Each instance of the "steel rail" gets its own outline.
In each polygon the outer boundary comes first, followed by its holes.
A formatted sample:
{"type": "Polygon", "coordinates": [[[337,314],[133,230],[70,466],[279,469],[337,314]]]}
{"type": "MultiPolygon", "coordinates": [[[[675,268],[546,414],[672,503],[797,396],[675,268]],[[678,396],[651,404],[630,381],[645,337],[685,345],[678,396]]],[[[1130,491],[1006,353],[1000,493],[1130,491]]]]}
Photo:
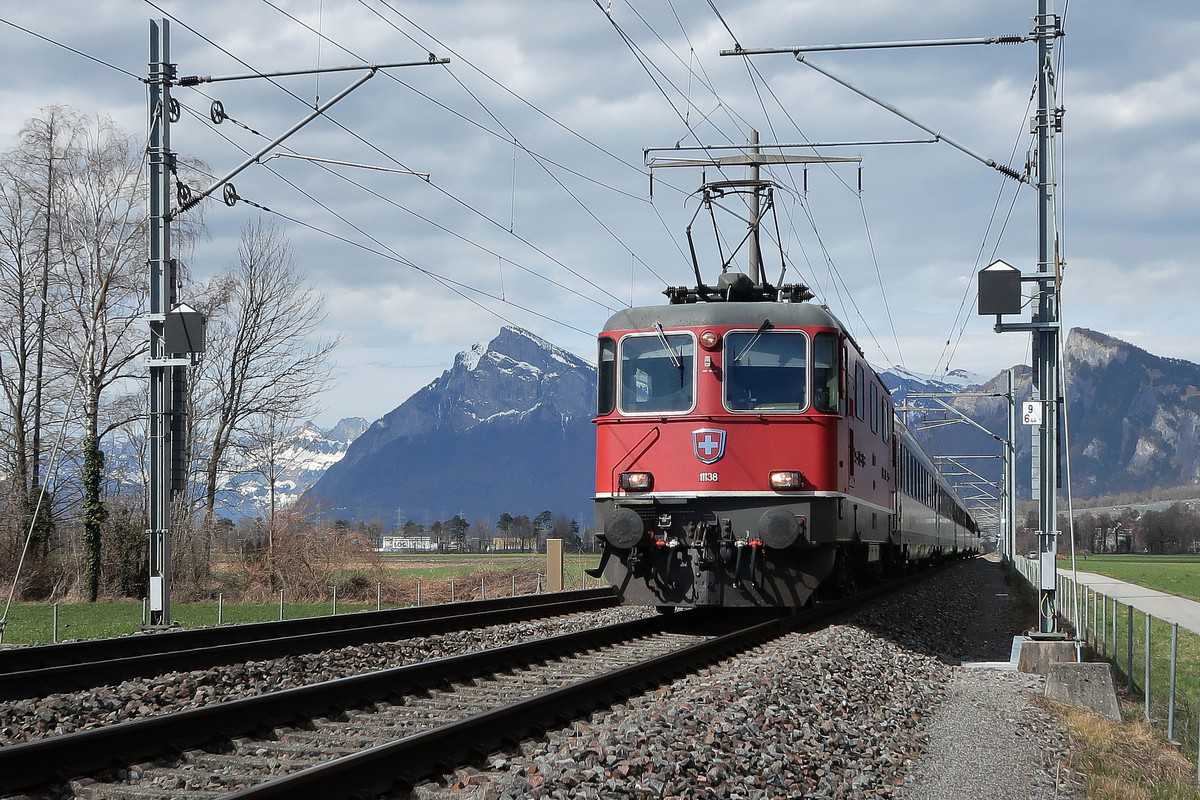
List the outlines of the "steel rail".
{"type": "Polygon", "coordinates": [[[359,706],[375,700],[511,668],[662,631],[679,624],[680,614],[673,617],[650,617],[628,622],[455,656],[441,658],[211,705],[0,748],[0,794],[46,785],[172,751],[311,718],[330,711],[359,706]]]}
{"type": "MultiPolygon", "coordinates": [[[[699,610],[667,617],[652,617],[575,633],[394,668],[165,715],[0,748],[0,793],[55,786],[66,780],[145,759],[288,724],[406,694],[669,631],[697,620],[713,619],[699,610]]],[[[869,601],[942,571],[938,569],[918,572],[883,584],[849,598],[825,604],[790,616],[780,615],[695,644],[417,734],[411,735],[226,795],[232,798],[266,798],[308,796],[339,797],[381,790],[396,784],[411,784],[443,766],[469,760],[492,747],[556,725],[627,696],[783,634],[830,624],[869,601]]]]}
{"type": "Polygon", "coordinates": [[[555,615],[596,610],[617,605],[619,600],[612,589],[608,588],[477,601],[263,623],[256,623],[143,636],[132,636],[59,645],[15,649],[0,654],[0,699],[19,699],[173,671],[198,669],[256,659],[265,659],[354,645],[434,634],[555,615]]]}

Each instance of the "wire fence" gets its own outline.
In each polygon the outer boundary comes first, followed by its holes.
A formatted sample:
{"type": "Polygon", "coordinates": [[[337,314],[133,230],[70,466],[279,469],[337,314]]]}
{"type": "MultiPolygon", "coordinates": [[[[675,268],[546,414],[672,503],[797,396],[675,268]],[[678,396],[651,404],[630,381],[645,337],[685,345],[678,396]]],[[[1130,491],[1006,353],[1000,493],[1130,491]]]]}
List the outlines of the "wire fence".
{"type": "MultiPolygon", "coordinates": [[[[1108,661],[1114,668],[1118,682],[1132,698],[1140,698],[1144,718],[1151,726],[1188,753],[1195,754],[1200,764],[1200,632],[1166,621],[1082,583],[1077,584],[1069,575],[1060,574],[1056,577],[1059,617],[1098,659],[1108,661]]],[[[1039,585],[1038,562],[1018,556],[1016,563],[1018,570],[1035,588],[1039,585]]]]}
{"type": "MultiPolygon", "coordinates": [[[[366,597],[361,590],[350,596],[331,585],[326,599],[318,601],[296,601],[288,597],[286,589],[270,602],[227,602],[222,594],[208,601],[172,603],[172,616],[177,623],[186,628],[279,620],[548,593],[545,571],[530,572],[522,571],[509,574],[490,572],[477,575],[468,574],[445,578],[377,581],[366,597]]],[[[127,635],[136,632],[148,622],[145,598],[138,600],[112,601],[93,603],[19,603],[14,606],[7,640],[13,644],[46,644],[69,640],[127,635]]],[[[563,592],[608,586],[606,579],[588,576],[589,561],[568,557],[563,564],[563,592]]]]}

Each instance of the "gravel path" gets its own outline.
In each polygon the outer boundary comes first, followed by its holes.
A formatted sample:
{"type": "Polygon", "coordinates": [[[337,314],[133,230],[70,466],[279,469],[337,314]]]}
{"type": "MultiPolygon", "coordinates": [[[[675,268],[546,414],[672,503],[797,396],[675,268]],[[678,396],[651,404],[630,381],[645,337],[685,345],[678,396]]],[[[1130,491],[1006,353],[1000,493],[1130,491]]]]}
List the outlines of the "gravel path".
{"type": "MultiPolygon", "coordinates": [[[[1003,670],[956,667],[952,673],[947,697],[925,727],[930,739],[928,751],[908,777],[906,789],[899,796],[907,800],[991,800],[1071,798],[1073,784],[1066,766],[1067,734],[1059,722],[1029,700],[1044,690],[1044,677],[1003,670]]],[[[1020,611],[1009,602],[1009,588],[994,557],[989,559],[991,567],[980,571],[977,589],[966,601],[974,610],[964,634],[969,645],[962,656],[964,661],[1009,661],[1013,634],[1024,632],[1036,620],[1020,618],[1020,611]]]]}
{"type": "MultiPolygon", "coordinates": [[[[417,788],[408,797],[421,799],[504,800],[527,797],[566,798],[812,798],[816,800],[859,800],[894,797],[929,745],[928,718],[945,697],[958,661],[978,649],[972,619],[979,611],[973,600],[996,565],[973,559],[858,612],[847,622],[814,633],[788,635],[561,729],[489,757],[483,762],[417,788]]],[[[1007,632],[989,637],[998,643],[1007,632]]]]}
{"type": "Polygon", "coordinates": [[[185,672],[172,672],[76,692],[49,695],[45,697],[0,703],[0,746],[172,712],[381,669],[612,624],[654,614],[653,609],[620,607],[391,642],[361,645],[314,653],[185,672]]]}
{"type": "Polygon", "coordinates": [[[928,754],[918,763],[911,786],[898,795],[906,800],[1013,800],[1063,800],[1072,796],[1070,774],[1066,767],[1067,736],[1057,720],[1028,700],[1030,695],[1044,690],[1043,676],[987,669],[956,669],[947,698],[930,719],[928,754]]]}

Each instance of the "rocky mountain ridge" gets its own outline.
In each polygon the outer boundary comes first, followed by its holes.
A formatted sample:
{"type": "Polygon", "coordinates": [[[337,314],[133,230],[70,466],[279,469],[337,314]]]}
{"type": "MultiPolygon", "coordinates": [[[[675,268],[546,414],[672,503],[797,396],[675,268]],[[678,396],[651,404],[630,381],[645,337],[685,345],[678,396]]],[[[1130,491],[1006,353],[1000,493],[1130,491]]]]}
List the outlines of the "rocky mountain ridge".
{"type": "Polygon", "coordinates": [[[395,524],[406,520],[427,521],[456,515],[493,517],[501,511],[525,512],[547,508],[571,514],[584,513],[589,504],[594,448],[591,421],[596,370],[579,357],[521,329],[505,325],[491,341],[457,354],[451,367],[367,429],[305,495],[306,500],[348,518],[395,524]]]}

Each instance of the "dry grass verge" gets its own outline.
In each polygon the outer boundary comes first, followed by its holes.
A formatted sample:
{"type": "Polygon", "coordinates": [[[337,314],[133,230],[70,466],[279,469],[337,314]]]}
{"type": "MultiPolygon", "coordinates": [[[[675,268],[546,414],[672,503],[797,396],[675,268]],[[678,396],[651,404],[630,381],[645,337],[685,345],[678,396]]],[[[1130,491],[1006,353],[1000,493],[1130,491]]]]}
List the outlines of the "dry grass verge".
{"type": "Polygon", "coordinates": [[[1196,786],[1196,767],[1174,747],[1164,741],[1143,721],[1115,723],[1086,710],[1061,704],[1042,697],[1034,697],[1035,702],[1058,716],[1068,728],[1070,741],[1070,768],[1084,780],[1087,800],[1200,800],[1200,790],[1196,786]]]}

